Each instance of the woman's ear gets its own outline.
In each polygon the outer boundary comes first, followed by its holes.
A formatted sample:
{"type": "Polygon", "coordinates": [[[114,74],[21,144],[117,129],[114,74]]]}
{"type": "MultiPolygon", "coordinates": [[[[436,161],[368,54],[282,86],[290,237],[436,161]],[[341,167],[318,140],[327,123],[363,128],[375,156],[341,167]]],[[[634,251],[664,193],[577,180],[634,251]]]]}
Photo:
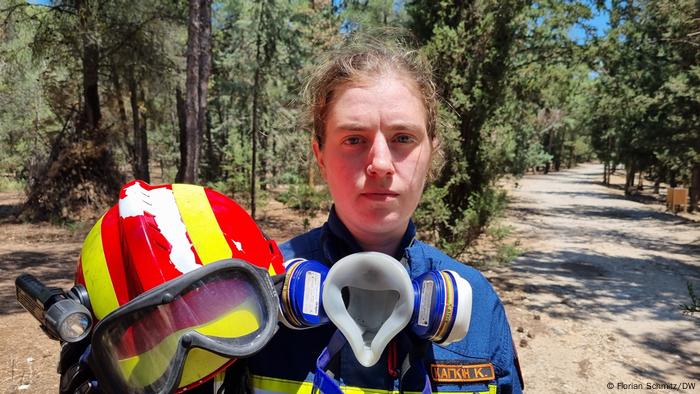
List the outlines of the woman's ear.
{"type": "Polygon", "coordinates": [[[326,174],[325,165],[323,157],[323,152],[317,140],[315,138],[312,142],[312,147],[315,158],[320,170],[321,174],[322,175],[325,180],[326,178],[326,174]]]}
{"type": "Polygon", "coordinates": [[[436,136],[432,138],[431,144],[432,152],[434,153],[439,150],[441,149],[441,142],[437,136],[436,136]]]}

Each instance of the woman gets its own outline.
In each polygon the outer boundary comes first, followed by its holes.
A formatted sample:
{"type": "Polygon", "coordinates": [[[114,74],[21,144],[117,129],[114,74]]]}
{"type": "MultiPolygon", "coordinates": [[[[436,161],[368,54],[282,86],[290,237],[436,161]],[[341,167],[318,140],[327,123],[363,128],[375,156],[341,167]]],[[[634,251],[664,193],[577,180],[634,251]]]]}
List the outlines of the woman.
{"type": "MultiPolygon", "coordinates": [[[[418,54],[395,46],[374,44],[350,44],[329,56],[313,75],[307,87],[307,100],[314,133],[312,148],[319,168],[328,185],[334,203],[327,222],[322,226],[287,242],[280,247],[285,259],[300,258],[317,260],[329,265],[350,254],[363,251],[383,252],[404,262],[412,279],[429,270],[452,270],[458,272],[472,286],[474,302],[468,337],[446,346],[428,342],[392,345],[374,366],[365,368],[356,361],[349,346],[345,346],[329,368],[335,378],[349,391],[422,391],[426,379],[401,361],[422,362],[429,375],[432,391],[506,393],[521,392],[521,381],[509,327],[503,306],[488,282],[477,270],[455,261],[438,250],[415,239],[416,232],[411,217],[420,199],[436,148],[437,100],[429,70],[418,54]],[[420,361],[408,356],[416,353],[418,347],[420,361]]],[[[335,330],[331,324],[299,332],[283,327],[263,351],[249,361],[253,388],[263,392],[307,392],[311,389],[316,360],[335,330]]]]}

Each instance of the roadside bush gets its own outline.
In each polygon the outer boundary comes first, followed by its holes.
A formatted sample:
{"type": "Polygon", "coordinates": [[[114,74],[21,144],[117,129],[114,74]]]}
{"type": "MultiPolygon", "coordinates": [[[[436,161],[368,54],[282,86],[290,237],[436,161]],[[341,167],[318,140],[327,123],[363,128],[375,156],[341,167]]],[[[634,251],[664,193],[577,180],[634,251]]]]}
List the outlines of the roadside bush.
{"type": "Polygon", "coordinates": [[[300,184],[296,185],[292,184],[287,191],[279,194],[276,199],[293,209],[301,211],[305,214],[311,216],[315,215],[320,210],[328,209],[330,205],[330,195],[325,187],[321,189],[317,190],[305,184],[300,184]]]}
{"type": "Polygon", "coordinates": [[[451,256],[457,258],[465,252],[469,246],[484,230],[493,219],[500,216],[505,208],[507,201],[506,192],[492,187],[486,188],[483,192],[469,196],[468,208],[461,214],[462,218],[453,225],[449,225],[449,217],[455,213],[450,212],[448,206],[443,202],[447,192],[447,187],[439,187],[431,185],[426,191],[414,217],[417,227],[425,239],[434,244],[451,256]],[[441,237],[436,229],[447,226],[450,230],[449,235],[441,237]]]}
{"type": "Polygon", "coordinates": [[[278,176],[277,183],[280,184],[285,185],[300,184],[304,181],[301,176],[295,173],[291,172],[285,172],[278,176]]]}
{"type": "Polygon", "coordinates": [[[503,243],[498,246],[496,254],[493,258],[493,263],[496,265],[502,265],[510,263],[518,257],[523,253],[522,249],[519,246],[519,242],[513,243],[503,243]]]}
{"type": "Polygon", "coordinates": [[[25,189],[25,183],[19,180],[7,177],[0,176],[0,192],[19,192],[25,189]]]}

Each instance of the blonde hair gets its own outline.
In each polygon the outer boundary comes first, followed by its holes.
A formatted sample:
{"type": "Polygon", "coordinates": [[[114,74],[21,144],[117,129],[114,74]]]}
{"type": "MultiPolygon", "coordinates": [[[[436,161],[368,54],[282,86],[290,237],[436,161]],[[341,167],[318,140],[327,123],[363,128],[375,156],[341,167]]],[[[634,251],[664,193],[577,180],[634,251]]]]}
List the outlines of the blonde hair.
{"type": "Polygon", "coordinates": [[[340,48],[330,52],[311,75],[304,89],[304,95],[306,107],[306,119],[313,131],[313,137],[320,147],[323,146],[325,135],[325,123],[333,96],[339,88],[346,84],[360,83],[393,73],[412,83],[419,94],[426,111],[426,129],[430,141],[435,141],[438,119],[438,101],[435,84],[432,79],[432,70],[427,61],[418,51],[407,49],[395,40],[387,42],[361,36],[351,38],[340,48]]]}

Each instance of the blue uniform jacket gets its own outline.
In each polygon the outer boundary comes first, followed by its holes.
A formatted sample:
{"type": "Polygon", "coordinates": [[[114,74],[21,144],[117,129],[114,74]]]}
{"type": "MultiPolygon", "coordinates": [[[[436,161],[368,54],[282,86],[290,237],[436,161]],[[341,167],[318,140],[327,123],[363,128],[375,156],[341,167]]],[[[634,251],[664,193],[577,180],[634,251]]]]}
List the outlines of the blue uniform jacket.
{"type": "MultiPolygon", "coordinates": [[[[368,369],[359,364],[347,343],[341,350],[339,356],[329,367],[345,393],[359,393],[420,392],[425,384],[425,371],[429,373],[433,392],[522,393],[520,373],[509,326],[503,305],[490,284],[480,272],[466,265],[457,262],[435,248],[415,239],[415,226],[410,222],[401,244],[402,256],[397,256],[407,268],[412,279],[430,270],[454,270],[470,283],[473,293],[472,318],[467,336],[461,340],[446,346],[422,340],[408,342],[397,339],[394,353],[386,349],[378,363],[368,369]],[[410,360],[411,364],[423,362],[426,369],[407,368],[403,360],[410,360]],[[410,353],[421,357],[406,357],[410,353]]],[[[282,393],[310,392],[317,358],[329,341],[336,328],[331,324],[306,330],[292,330],[282,325],[269,344],[259,353],[248,361],[254,390],[259,393],[282,393]]],[[[297,257],[320,261],[330,266],[342,257],[362,250],[332,209],[328,221],[322,226],[282,244],[280,248],[286,260],[297,257]]]]}

